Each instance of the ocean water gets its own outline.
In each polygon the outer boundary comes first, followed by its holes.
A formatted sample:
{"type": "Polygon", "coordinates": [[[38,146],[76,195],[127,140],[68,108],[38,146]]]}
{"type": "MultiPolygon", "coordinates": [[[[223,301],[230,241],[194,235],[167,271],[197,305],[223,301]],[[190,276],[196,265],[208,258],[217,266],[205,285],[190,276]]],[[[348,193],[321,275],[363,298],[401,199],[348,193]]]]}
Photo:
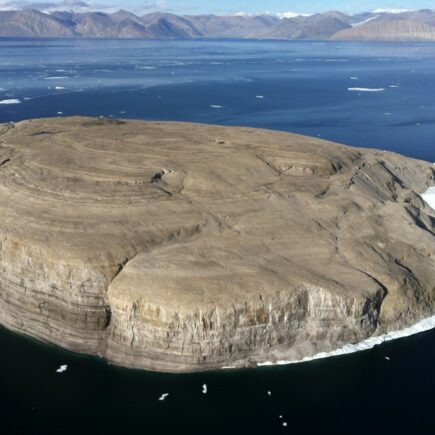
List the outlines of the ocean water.
{"type": "MultiPolygon", "coordinates": [[[[34,40],[0,39],[0,123],[38,117],[86,115],[159,120],[175,120],[259,127],[295,132],[332,140],[354,146],[379,148],[435,162],[435,43],[369,43],[238,41],[200,41],[34,40]]],[[[2,434],[120,433],[171,434],[369,434],[435,434],[434,400],[435,384],[435,330],[384,344],[367,351],[298,365],[184,375],[155,374],[113,367],[99,359],[73,354],[0,329],[0,413],[2,434]],[[55,372],[63,364],[69,365],[66,373],[55,372]],[[163,402],[157,399],[164,393],[170,394],[163,402]],[[207,395],[201,392],[204,382],[208,387],[207,395]]]]}

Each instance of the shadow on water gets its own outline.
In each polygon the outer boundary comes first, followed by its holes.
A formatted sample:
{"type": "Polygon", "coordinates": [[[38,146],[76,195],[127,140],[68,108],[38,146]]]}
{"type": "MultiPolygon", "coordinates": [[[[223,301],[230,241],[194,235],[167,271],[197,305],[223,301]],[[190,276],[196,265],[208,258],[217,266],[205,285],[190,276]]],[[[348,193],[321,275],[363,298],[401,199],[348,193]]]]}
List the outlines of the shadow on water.
{"type": "Polygon", "coordinates": [[[433,416],[433,393],[435,389],[435,363],[434,331],[384,344],[369,351],[296,365],[178,375],[145,372],[112,366],[100,359],[71,353],[1,329],[0,340],[2,355],[0,366],[0,410],[3,433],[38,434],[108,433],[199,434],[283,433],[300,434],[435,434],[435,420],[433,416]],[[68,371],[59,375],[55,370],[62,364],[68,364],[68,371]],[[170,393],[164,402],[157,399],[164,393],[170,393]],[[201,393],[204,382],[208,387],[208,394],[201,393]]]}

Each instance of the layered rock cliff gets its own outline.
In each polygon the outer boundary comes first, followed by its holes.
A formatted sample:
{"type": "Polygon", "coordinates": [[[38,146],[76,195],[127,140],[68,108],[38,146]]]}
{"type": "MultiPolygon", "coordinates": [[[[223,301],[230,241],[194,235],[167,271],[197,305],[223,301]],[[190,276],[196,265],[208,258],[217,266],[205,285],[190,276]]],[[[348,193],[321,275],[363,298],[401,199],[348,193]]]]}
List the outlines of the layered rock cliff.
{"type": "Polygon", "coordinates": [[[188,124],[76,118],[25,121],[0,127],[0,322],[9,328],[79,352],[101,355],[119,365],[174,372],[212,369],[228,365],[242,366],[268,360],[300,358],[412,324],[435,313],[435,213],[418,195],[435,183],[435,173],[432,165],[390,153],[358,149],[288,133],[188,124]]]}

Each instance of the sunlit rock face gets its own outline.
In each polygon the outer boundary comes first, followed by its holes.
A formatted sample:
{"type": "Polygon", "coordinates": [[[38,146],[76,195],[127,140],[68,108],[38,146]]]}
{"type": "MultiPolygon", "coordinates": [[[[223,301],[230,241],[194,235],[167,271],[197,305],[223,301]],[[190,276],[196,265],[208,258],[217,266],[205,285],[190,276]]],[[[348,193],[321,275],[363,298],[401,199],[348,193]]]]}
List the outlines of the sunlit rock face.
{"type": "Polygon", "coordinates": [[[178,372],[251,365],[257,362],[299,359],[411,325],[435,313],[435,263],[434,212],[418,194],[435,185],[433,165],[390,153],[352,148],[316,139],[273,131],[175,123],[76,118],[35,120],[0,126],[0,322],[7,327],[76,351],[101,355],[120,365],[156,370],[178,372]]]}

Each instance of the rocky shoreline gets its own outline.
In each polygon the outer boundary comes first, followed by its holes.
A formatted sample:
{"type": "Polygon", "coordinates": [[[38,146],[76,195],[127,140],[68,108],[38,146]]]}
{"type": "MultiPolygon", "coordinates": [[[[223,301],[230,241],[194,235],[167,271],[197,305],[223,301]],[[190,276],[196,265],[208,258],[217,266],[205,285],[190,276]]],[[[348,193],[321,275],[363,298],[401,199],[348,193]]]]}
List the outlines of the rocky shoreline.
{"type": "Polygon", "coordinates": [[[407,327],[435,314],[435,213],[419,195],[435,184],[435,171],[431,164],[376,150],[352,148],[312,138],[273,131],[176,123],[125,121],[74,117],[27,121],[0,126],[0,323],[8,328],[78,352],[103,356],[117,365],[170,372],[202,371],[229,366],[249,366],[268,361],[288,361],[301,359],[407,327]]]}

